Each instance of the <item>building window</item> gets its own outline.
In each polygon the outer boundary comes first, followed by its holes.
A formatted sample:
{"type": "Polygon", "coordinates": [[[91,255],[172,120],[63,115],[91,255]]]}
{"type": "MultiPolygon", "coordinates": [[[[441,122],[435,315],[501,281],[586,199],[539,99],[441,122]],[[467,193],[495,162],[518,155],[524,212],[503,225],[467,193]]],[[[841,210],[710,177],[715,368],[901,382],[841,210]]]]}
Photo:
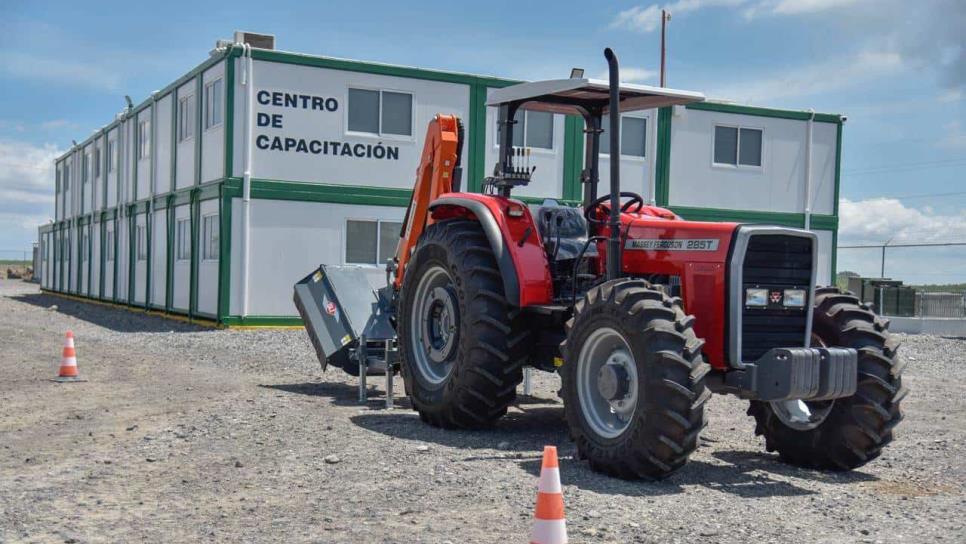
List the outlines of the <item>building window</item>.
{"type": "Polygon", "coordinates": [[[92,153],[88,152],[83,155],[82,160],[82,184],[86,186],[90,179],[91,159],[91,154],[92,153]]]}
{"type": "Polygon", "coordinates": [[[114,261],[115,246],[114,241],[114,233],[111,229],[106,232],[106,259],[109,263],[114,261]]]}
{"type": "Polygon", "coordinates": [[[223,113],[223,109],[222,105],[223,99],[222,95],[223,85],[223,79],[219,78],[205,85],[204,92],[205,118],[205,130],[218,126],[222,123],[223,113]]]}
{"type": "Polygon", "coordinates": [[[186,218],[177,220],[176,227],[176,260],[181,261],[188,261],[191,257],[191,236],[190,219],[186,218]]]}
{"type": "Polygon", "coordinates": [[[138,159],[145,159],[149,157],[150,151],[151,141],[150,120],[141,120],[138,125],[138,140],[139,144],[138,151],[138,159]]]}
{"type": "Polygon", "coordinates": [[[70,169],[69,165],[65,163],[63,170],[63,189],[66,193],[70,188],[70,169]]]}
{"type": "MultiPolygon", "coordinates": [[[[513,131],[513,141],[515,147],[526,147],[552,150],[555,118],[554,114],[548,112],[522,111],[516,115],[513,131]]],[[[495,145],[499,146],[499,138],[502,128],[498,123],[496,132],[497,138],[495,145]]]]}
{"type": "Polygon", "coordinates": [[[219,258],[219,215],[213,214],[202,217],[202,232],[203,240],[202,255],[203,260],[210,261],[217,261],[219,258]]]}
{"type": "Polygon", "coordinates": [[[89,239],[88,235],[86,231],[81,231],[81,249],[80,262],[83,263],[87,262],[88,258],[88,249],[89,239]]]}
{"type": "Polygon", "coordinates": [[[148,253],[147,232],[147,226],[136,226],[136,245],[137,261],[146,261],[148,253]]]}
{"type": "Polygon", "coordinates": [[[394,257],[402,228],[402,223],[391,221],[361,220],[347,220],[346,225],[346,255],[345,262],[349,264],[368,264],[379,265],[394,257]]]}
{"type": "Polygon", "coordinates": [[[760,129],[730,126],[715,125],[714,130],[714,138],[713,161],[716,165],[761,167],[763,131],[760,129]]]}
{"type": "MultiPolygon", "coordinates": [[[[643,158],[646,154],[646,142],[647,118],[626,116],[621,116],[620,135],[621,156],[643,158]]],[[[609,115],[604,115],[601,120],[603,132],[600,137],[600,152],[603,154],[610,154],[610,140],[607,131],[609,127],[609,115]]]]}
{"type": "Polygon", "coordinates": [[[348,88],[348,131],[385,135],[412,136],[413,108],[413,96],[408,93],[389,91],[348,88]]]}
{"type": "Polygon", "coordinates": [[[116,167],[117,163],[117,149],[115,140],[109,140],[107,146],[107,172],[110,173],[114,171],[116,167]]]}
{"type": "Polygon", "coordinates": [[[95,178],[99,178],[101,174],[101,167],[100,162],[101,154],[101,150],[99,147],[95,147],[93,151],[93,174],[95,178]]]}
{"type": "Polygon", "coordinates": [[[178,106],[178,115],[177,136],[179,142],[185,141],[193,137],[194,133],[195,105],[194,95],[189,95],[179,99],[178,106]]]}

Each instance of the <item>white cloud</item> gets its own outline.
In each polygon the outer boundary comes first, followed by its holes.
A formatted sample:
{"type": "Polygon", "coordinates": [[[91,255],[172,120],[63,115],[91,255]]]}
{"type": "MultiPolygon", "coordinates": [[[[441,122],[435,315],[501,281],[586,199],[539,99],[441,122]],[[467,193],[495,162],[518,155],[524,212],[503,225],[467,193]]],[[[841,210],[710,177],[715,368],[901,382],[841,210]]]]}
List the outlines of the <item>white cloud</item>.
{"type": "Polygon", "coordinates": [[[959,121],[957,120],[947,123],[945,126],[945,134],[938,144],[942,147],[954,150],[966,150],[966,132],[959,121]]]}
{"type": "Polygon", "coordinates": [[[57,58],[40,56],[16,51],[9,51],[0,56],[0,72],[17,79],[86,87],[97,90],[116,91],[120,89],[122,81],[120,74],[104,69],[100,65],[57,58]]]}
{"type": "MultiPolygon", "coordinates": [[[[642,83],[654,80],[659,76],[659,71],[636,67],[620,67],[620,78],[622,82],[637,83],[642,83]]],[[[596,79],[608,80],[608,72],[604,71],[597,74],[596,79]]]]}
{"type": "Polygon", "coordinates": [[[63,119],[55,119],[41,123],[40,128],[44,130],[72,129],[76,130],[80,128],[80,126],[73,122],[63,119]]]}
{"type": "Polygon", "coordinates": [[[871,243],[883,243],[891,239],[894,243],[905,242],[922,242],[961,241],[966,240],[966,208],[958,215],[944,215],[938,214],[928,207],[921,209],[907,207],[900,200],[888,198],[875,198],[859,201],[840,199],[840,227],[839,236],[840,244],[871,243]]]}
{"type": "Polygon", "coordinates": [[[784,15],[796,15],[811,14],[846,7],[860,2],[860,0],[765,0],[752,3],[743,13],[746,18],[751,19],[765,14],[784,15]]]}
{"type": "Polygon", "coordinates": [[[37,238],[37,227],[51,219],[54,200],[54,159],[63,153],[55,146],[48,144],[40,146],[20,141],[0,140],[0,247],[16,249],[21,247],[26,248],[37,238]]]}
{"type": "MultiPolygon", "coordinates": [[[[647,33],[652,32],[660,27],[662,7],[657,4],[653,4],[649,6],[635,6],[620,12],[612,21],[610,25],[613,28],[620,28],[647,33]]],[[[670,12],[674,16],[682,15],[708,7],[733,7],[743,5],[747,0],[679,0],[675,2],[664,4],[663,8],[670,12]]]]}
{"type": "Polygon", "coordinates": [[[897,74],[903,69],[903,61],[900,55],[895,53],[872,51],[866,51],[855,55],[804,66],[768,75],[760,79],[747,79],[731,84],[717,87],[711,86],[708,96],[759,104],[775,100],[808,96],[850,88],[878,78],[897,74]]]}
{"type": "Polygon", "coordinates": [[[939,101],[943,103],[948,103],[957,102],[963,99],[965,93],[963,89],[949,89],[951,90],[944,91],[938,98],[939,101]]]}
{"type": "MultiPolygon", "coordinates": [[[[29,193],[53,194],[54,186],[54,159],[64,152],[51,144],[39,146],[24,142],[8,140],[0,140],[0,190],[9,191],[18,191],[29,193]]],[[[4,202],[0,200],[0,207],[4,202]]]]}

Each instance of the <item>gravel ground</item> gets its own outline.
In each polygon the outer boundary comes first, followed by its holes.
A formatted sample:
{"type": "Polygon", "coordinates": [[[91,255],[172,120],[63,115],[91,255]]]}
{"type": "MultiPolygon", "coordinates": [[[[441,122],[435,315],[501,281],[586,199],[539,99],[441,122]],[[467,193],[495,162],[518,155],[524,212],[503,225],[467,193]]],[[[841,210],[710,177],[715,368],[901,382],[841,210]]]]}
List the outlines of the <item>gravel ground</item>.
{"type": "Polygon", "coordinates": [[[397,410],[383,411],[383,378],[377,378],[368,408],[357,405],[354,381],[336,368],[323,375],[303,330],[209,330],[148,315],[41,294],[34,285],[0,280],[0,542],[239,542],[522,542],[527,541],[543,444],[558,444],[571,542],[966,542],[966,393],[966,340],[906,335],[902,351],[910,394],[904,402],[906,420],[898,427],[896,442],[875,462],[851,473],[828,473],[789,467],[765,451],[741,400],[716,396],[709,404],[710,423],[692,460],[681,472],[662,482],[625,482],[596,474],[574,458],[556,393],[558,377],[536,372],[534,396],[525,398],[492,430],[476,432],[440,431],[421,423],[402,395],[402,381],[397,377],[397,410]],[[57,370],[65,329],[75,332],[82,384],[57,384],[48,380],[57,370]]]}

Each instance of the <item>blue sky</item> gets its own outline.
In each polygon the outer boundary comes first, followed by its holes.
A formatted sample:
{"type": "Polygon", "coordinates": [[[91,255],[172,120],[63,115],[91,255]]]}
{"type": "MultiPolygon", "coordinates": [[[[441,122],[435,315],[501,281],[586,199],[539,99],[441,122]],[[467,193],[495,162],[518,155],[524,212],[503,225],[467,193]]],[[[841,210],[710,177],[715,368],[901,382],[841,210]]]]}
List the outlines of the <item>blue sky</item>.
{"type": "MultiPolygon", "coordinates": [[[[0,214],[0,249],[25,249],[36,236],[35,226],[50,217],[53,185],[49,159],[112,119],[128,93],[138,102],[203,60],[216,39],[230,37],[234,28],[276,33],[280,49],[302,52],[527,79],[565,76],[573,65],[584,67],[592,77],[603,73],[602,47],[617,49],[627,78],[655,84],[659,50],[658,13],[663,5],[673,13],[669,34],[669,85],[752,104],[847,114],[844,134],[841,243],[857,242],[966,240],[966,56],[963,33],[966,28],[966,1],[928,0],[911,4],[897,0],[686,0],[667,2],[472,2],[264,2],[55,2],[7,0],[0,3],[0,214]],[[949,193],[956,195],[902,198],[949,193]]],[[[897,253],[895,274],[919,281],[966,280],[966,247],[954,251],[897,253]]],[[[866,267],[869,260],[854,251],[840,253],[840,269],[866,267]]]]}

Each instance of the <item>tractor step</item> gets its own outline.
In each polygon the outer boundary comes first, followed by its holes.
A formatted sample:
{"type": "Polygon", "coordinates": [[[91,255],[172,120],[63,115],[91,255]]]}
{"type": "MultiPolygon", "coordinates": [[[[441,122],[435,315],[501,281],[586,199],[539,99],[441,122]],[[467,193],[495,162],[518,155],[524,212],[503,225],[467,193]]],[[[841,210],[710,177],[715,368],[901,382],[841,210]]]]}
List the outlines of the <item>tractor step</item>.
{"type": "Polygon", "coordinates": [[[739,369],[729,371],[717,380],[710,380],[708,385],[714,392],[734,394],[744,399],[767,401],[794,400],[827,400],[850,396],[855,392],[857,385],[857,351],[849,348],[773,348],[753,363],[746,363],[739,369]]]}

